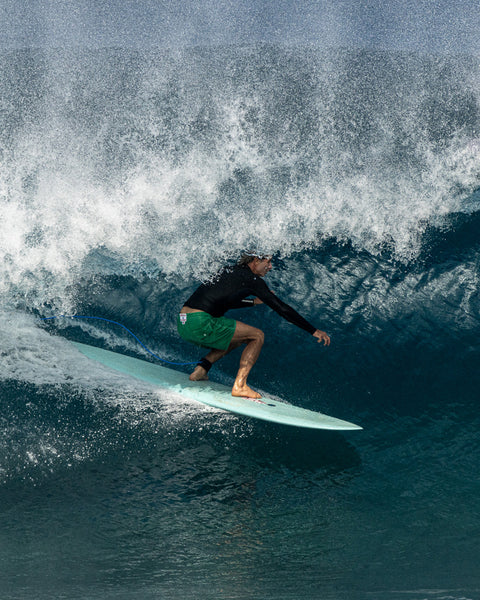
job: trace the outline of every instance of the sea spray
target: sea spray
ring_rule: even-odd
[[[468,199],[478,182],[479,67],[468,58],[443,58],[374,52],[319,51],[262,46],[224,49],[214,49],[136,52],[123,50],[12,52],[2,57],[3,85],[0,191],[2,234],[0,249],[2,269],[1,290],[7,299],[13,291],[34,295],[37,305],[56,295],[64,301],[67,287],[82,275],[92,254],[101,250],[124,271],[173,274],[186,278],[207,276],[243,248],[261,245],[282,256],[307,247],[319,247],[323,240],[333,238],[375,254],[388,247],[399,260],[412,260],[420,253],[425,228],[452,213],[477,209]]]

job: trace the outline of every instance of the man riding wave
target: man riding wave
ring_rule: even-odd
[[[330,345],[330,338],[326,333],[314,327],[292,308],[277,297],[268,287],[263,279],[272,268],[272,256],[247,251],[242,256],[238,264],[231,267],[224,268],[214,280],[201,284],[185,303],[177,317],[177,330],[184,340],[209,349],[209,353],[200,360],[190,377],[192,381],[208,379],[208,371],[215,362],[242,344],[246,344],[240,359],[239,369],[232,390],[233,396],[257,399],[262,396],[247,386],[247,378],[260,353],[264,340],[264,332],[257,328],[224,316],[227,310],[257,305],[264,303],[284,318],[312,335],[326,346]]]

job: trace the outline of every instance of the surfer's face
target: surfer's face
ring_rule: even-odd
[[[272,268],[272,262],[270,258],[261,259],[255,258],[252,265],[252,271],[257,275],[264,277]]]

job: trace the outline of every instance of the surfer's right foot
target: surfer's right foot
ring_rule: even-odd
[[[208,375],[206,369],[199,365],[197,365],[197,366],[189,377],[190,381],[194,381],[209,380]]]
[[[242,386],[238,386],[234,385],[232,389],[232,396],[237,397],[243,397],[253,399],[260,399],[261,395],[250,388],[246,385]]]

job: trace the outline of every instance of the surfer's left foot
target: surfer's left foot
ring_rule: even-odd
[[[202,366],[198,365],[189,377],[190,381],[194,381],[209,380],[207,372]]]

